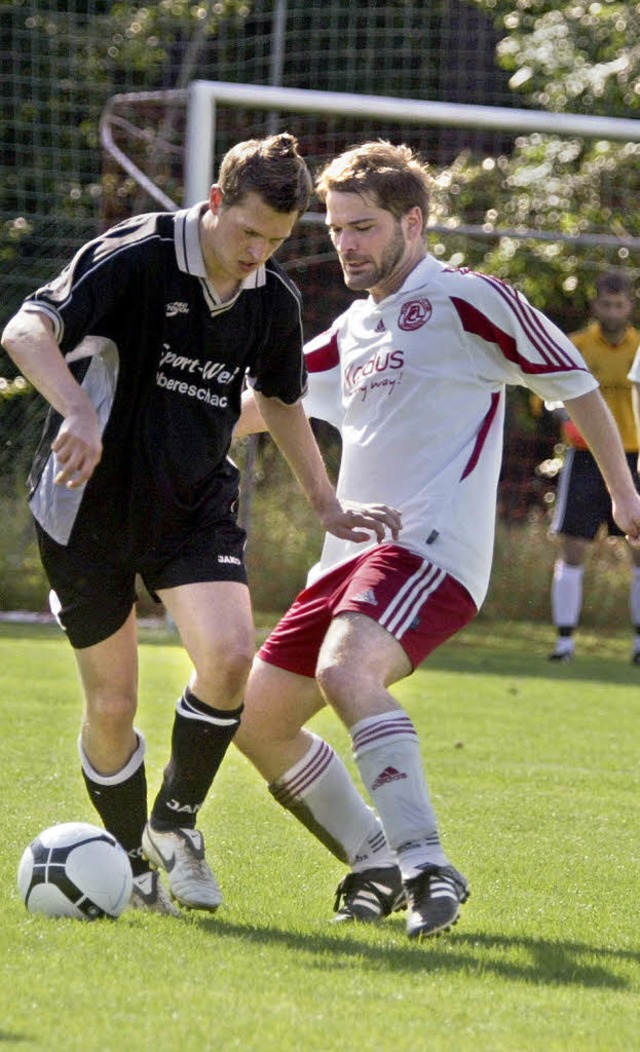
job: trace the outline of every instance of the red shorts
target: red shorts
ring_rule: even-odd
[[[314,678],[320,649],[332,619],[344,611],[354,611],[370,617],[392,634],[402,646],[414,668],[435,649],[471,621],[478,611],[467,590],[446,572],[408,550],[388,542],[368,550],[359,557],[335,569],[301,592],[260,649],[259,656],[263,661],[303,676]]]

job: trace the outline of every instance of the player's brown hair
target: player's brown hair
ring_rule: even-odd
[[[427,167],[408,145],[395,145],[383,140],[363,143],[348,150],[330,162],[316,177],[316,191],[320,200],[324,203],[329,190],[354,193],[370,198],[377,206],[390,212],[397,219],[401,219],[412,207],[419,206],[423,215],[423,233],[430,207],[429,178]]]
[[[614,270],[601,273],[596,279],[596,296],[611,294],[622,294],[632,299],[633,292],[631,279],[628,274],[618,270]]]
[[[260,139],[255,139],[242,142],[231,148],[223,158],[219,171],[218,182],[224,194],[223,207],[235,206],[250,192],[258,194],[269,207],[280,213],[290,213],[295,211],[301,214],[306,210],[313,189],[311,176],[304,160],[300,154],[296,138],[287,132]]]

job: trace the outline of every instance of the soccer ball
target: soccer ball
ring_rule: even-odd
[[[127,853],[113,836],[103,829],[88,823],[71,822],[55,825],[41,832],[24,851],[18,869],[18,888],[28,910],[32,913],[41,913],[51,917],[70,917],[78,919],[93,920],[103,917],[117,918],[128,904],[132,889],[132,871]]]

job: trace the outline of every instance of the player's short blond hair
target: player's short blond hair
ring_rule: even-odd
[[[316,177],[316,192],[320,201],[324,203],[329,190],[359,194],[365,196],[378,206],[390,212],[397,219],[401,219],[412,207],[419,206],[423,216],[423,230],[426,225],[430,204],[428,167],[408,145],[395,145],[383,140],[367,142],[349,149],[330,162]]]
[[[296,212],[300,215],[306,210],[313,190],[312,179],[306,163],[300,154],[297,138],[288,133],[281,133],[261,139],[255,139],[242,142],[233,147],[225,154],[219,170],[218,183],[223,192],[223,208],[239,204],[249,193],[257,193],[269,207],[280,213]]]

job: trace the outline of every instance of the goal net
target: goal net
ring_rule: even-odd
[[[407,142],[429,162],[433,178],[429,249],[436,257],[489,272],[513,282],[569,332],[585,323],[596,274],[605,267],[621,267],[638,277],[640,148],[633,81],[632,27],[609,23],[609,38],[593,33],[593,63],[566,50],[574,24],[582,32],[590,15],[584,10],[545,3],[525,44],[520,29],[530,15],[510,16],[503,0],[401,0],[310,3],[299,0],[181,0],[144,6],[134,3],[15,0],[4,5],[0,33],[7,74],[1,107],[4,137],[0,166],[0,250],[3,259],[1,323],[6,322],[25,296],[59,270],[83,242],[105,227],[140,211],[177,208],[203,195],[223,153],[238,140],[286,129],[295,133],[313,169],[351,144],[375,137]],[[532,420],[525,394],[511,393],[500,506],[504,518],[518,521],[544,511],[553,496],[554,435],[550,420]],[[306,334],[316,334],[349,301],[319,213],[312,210],[279,255],[303,292]],[[36,399],[25,399],[11,364],[0,356],[0,487],[22,478],[42,409]],[[565,99],[547,74],[555,50],[573,76]],[[620,33],[617,61],[604,61]],[[626,70],[620,56],[626,42],[630,48]]]

